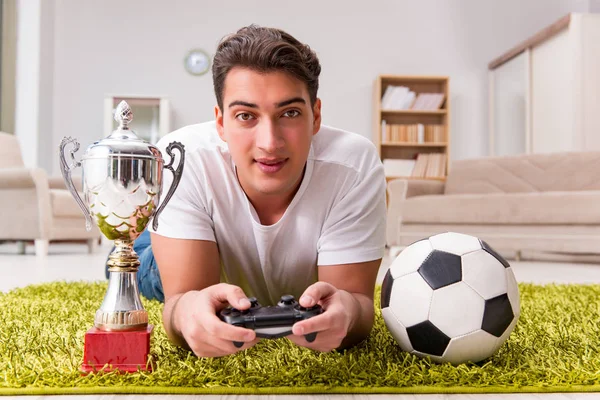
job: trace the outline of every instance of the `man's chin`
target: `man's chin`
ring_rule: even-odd
[[[286,185],[282,184],[279,182],[260,182],[255,186],[257,191],[258,192],[264,195],[269,195],[273,196],[285,194],[286,192]]]

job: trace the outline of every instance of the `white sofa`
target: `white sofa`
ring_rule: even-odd
[[[393,180],[388,183],[388,213],[387,246],[406,246],[418,240],[440,232],[453,231],[469,234],[482,238],[497,250],[518,255],[524,251],[535,253],[592,256],[600,254],[600,152],[567,152],[561,153],[495,157],[455,161],[451,166],[446,182],[418,180]]]
[[[66,187],[62,177],[48,178],[46,171],[40,168],[26,168],[23,162],[18,141],[14,135],[0,132],[0,212],[2,224],[0,231],[0,242],[7,242],[14,241],[20,243],[20,252],[24,252],[24,244],[31,241],[35,242],[35,251],[37,255],[47,255],[50,242],[68,241],[88,244],[88,248],[91,253],[100,241],[101,233],[97,227],[93,226],[91,231],[85,231],[85,219],[82,212]],[[78,179],[75,186],[81,191],[81,183]],[[58,153],[58,144],[55,149]]]

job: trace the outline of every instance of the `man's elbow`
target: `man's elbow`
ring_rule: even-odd
[[[361,305],[361,312],[359,317],[352,328],[348,333],[338,349],[341,350],[353,347],[361,343],[368,338],[372,330],[374,323],[374,307],[373,300],[363,295],[359,302]]]

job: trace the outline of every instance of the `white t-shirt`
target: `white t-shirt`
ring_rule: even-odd
[[[185,127],[164,136],[158,144],[166,164],[170,159],[165,150],[171,141],[179,141],[185,145],[185,166],[179,186],[159,217],[157,233],[171,238],[208,240],[217,242],[221,260],[221,281],[240,286],[248,296],[255,296],[262,305],[276,304],[282,294],[292,294],[298,299],[308,286],[317,281],[317,266],[365,262],[383,257],[385,242],[385,181],[383,167],[374,145],[367,139],[359,135],[325,126],[314,136],[301,185],[281,219],[275,224],[267,226],[261,224],[255,210],[239,184],[227,144],[219,138],[214,121]],[[172,172],[164,170],[161,203],[172,182]],[[198,269],[201,274],[202,266],[198,264]]]

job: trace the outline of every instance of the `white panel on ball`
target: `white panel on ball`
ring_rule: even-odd
[[[417,271],[420,266],[433,250],[429,241],[426,239],[412,244],[406,248],[395,258],[390,267],[390,274],[394,279]]]
[[[518,286],[512,267],[510,268],[506,268],[505,271],[507,283],[507,295],[509,299],[512,309],[517,320],[520,315],[520,299]]]
[[[488,252],[484,250],[480,250],[466,254],[461,257],[462,261],[463,282],[465,282],[486,300],[506,293],[507,286],[505,266]]]
[[[462,281],[436,290],[433,293],[429,318],[432,323],[451,338],[463,335],[480,329],[482,325],[485,302],[482,297]]]
[[[409,352],[413,351],[406,329],[393,313],[389,306],[381,310],[383,319],[391,334],[396,340],[399,345],[403,351]]]
[[[401,323],[406,327],[410,327],[419,323],[426,321],[428,318],[433,291],[418,272],[414,272],[410,274],[402,276],[394,280],[389,303],[389,307]]]
[[[481,249],[481,245],[478,238],[468,235],[452,232],[446,232],[430,237],[429,239],[434,249],[454,254],[460,256],[467,253]]]
[[[451,339],[451,340],[443,356],[444,361],[447,361],[453,364],[458,364],[469,361],[476,362],[483,360],[493,355],[497,346],[498,338],[482,330],[479,330],[463,336]]]

